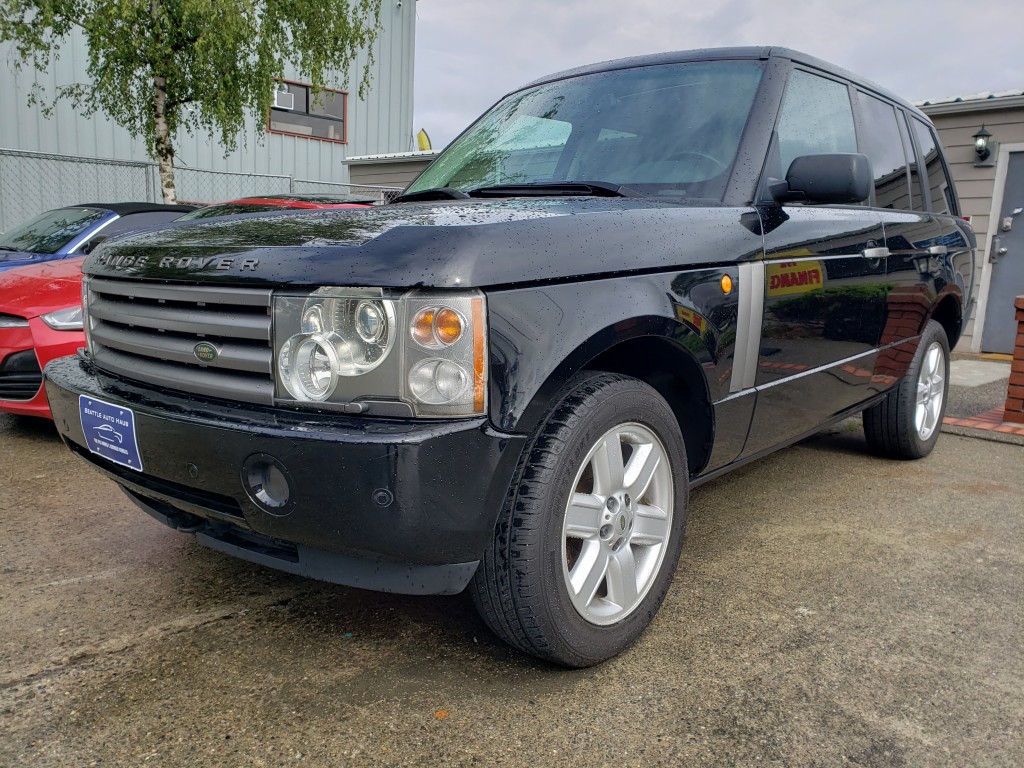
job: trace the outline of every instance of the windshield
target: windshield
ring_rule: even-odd
[[[63,208],[42,214],[29,222],[0,236],[0,251],[21,251],[44,254],[54,254],[99,221],[111,215],[110,211],[88,208]]]
[[[513,94],[498,104],[459,138],[406,190],[406,194],[444,187],[465,192],[498,185],[579,182],[599,182],[624,185],[644,194],[721,199],[762,72],[759,61],[711,61],[641,67],[587,75],[546,84]]]

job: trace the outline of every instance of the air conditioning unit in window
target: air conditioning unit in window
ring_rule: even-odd
[[[294,110],[294,94],[286,91],[279,90],[275,92],[274,107],[276,108],[288,110]]]

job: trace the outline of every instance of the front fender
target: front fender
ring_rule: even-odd
[[[490,414],[497,429],[522,433],[531,431],[542,417],[553,395],[575,374],[609,350],[631,340],[654,337],[664,339],[694,360],[703,369],[711,402],[727,395],[736,337],[737,302],[735,290],[727,294],[722,290],[722,276],[729,275],[735,285],[739,272],[734,266],[533,287],[490,293],[487,298],[490,323]]]

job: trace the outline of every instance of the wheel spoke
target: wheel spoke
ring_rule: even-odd
[[[573,603],[582,611],[586,610],[593,600],[596,593],[603,582],[608,571],[609,559],[607,550],[597,542],[587,542],[584,546],[576,563],[569,575]]]
[[[929,380],[933,379],[938,373],[939,366],[941,358],[940,348],[936,345],[934,345],[928,349],[926,360],[926,367],[927,375]]]
[[[601,525],[601,513],[604,508],[604,501],[599,497],[593,494],[573,493],[566,514],[564,532],[567,537],[587,539],[597,537]]]
[[[916,402],[914,412],[914,424],[920,438],[926,440],[930,438],[939,423],[944,400],[945,366],[944,354],[940,345],[934,342],[925,352],[922,362],[916,389]]]
[[[606,496],[623,489],[624,467],[619,432],[612,432],[606,436],[596,448],[591,460],[594,479],[594,491],[597,495]]]
[[[653,444],[646,443],[634,447],[634,450],[624,471],[624,484],[631,497],[638,502],[645,494],[663,457]]]
[[[927,401],[930,392],[930,388],[926,380],[921,379],[917,385],[917,396],[916,400],[917,404],[922,405]]]
[[[637,583],[637,572],[636,561],[631,547],[627,544],[621,547],[613,553],[608,562],[607,576],[608,600],[623,610],[631,610],[638,600]]]
[[[918,431],[922,438],[927,439],[931,432],[931,416],[929,407],[927,403],[918,405],[916,421]]]
[[[669,517],[665,510],[655,506],[647,505],[639,505],[634,520],[634,526],[630,540],[633,545],[646,547],[659,545],[667,541],[670,533],[670,524]]]

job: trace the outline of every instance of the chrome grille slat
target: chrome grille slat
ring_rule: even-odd
[[[248,289],[214,286],[191,286],[171,284],[154,284],[91,278],[90,289],[93,293],[129,298],[161,300],[182,302],[222,304],[270,308],[271,292],[263,289]]]
[[[113,302],[101,297],[90,301],[89,313],[94,319],[155,330],[173,331],[206,336],[253,339],[268,339],[270,332],[270,316],[229,315],[205,308],[170,307],[161,305],[139,305],[126,302]]]
[[[272,352],[266,345],[258,346],[227,342],[217,345],[219,352],[217,360],[211,364],[200,363],[194,354],[196,340],[179,336],[122,328],[106,322],[95,327],[92,334],[93,342],[122,352],[192,365],[198,364],[215,369],[225,368],[271,375]]]
[[[270,313],[272,290],[142,282],[92,277],[88,283],[87,313],[94,363],[100,370],[158,388],[233,400],[269,404],[273,403],[272,324]],[[196,346],[202,342],[212,344],[217,352],[215,359],[202,361],[195,354]]]
[[[258,403],[273,404],[273,384],[269,378],[252,375],[248,376],[228,371],[207,369],[146,359],[124,354],[108,348],[97,348],[93,356],[93,363],[103,371],[128,379],[152,384],[161,389],[179,390],[191,394]]]

